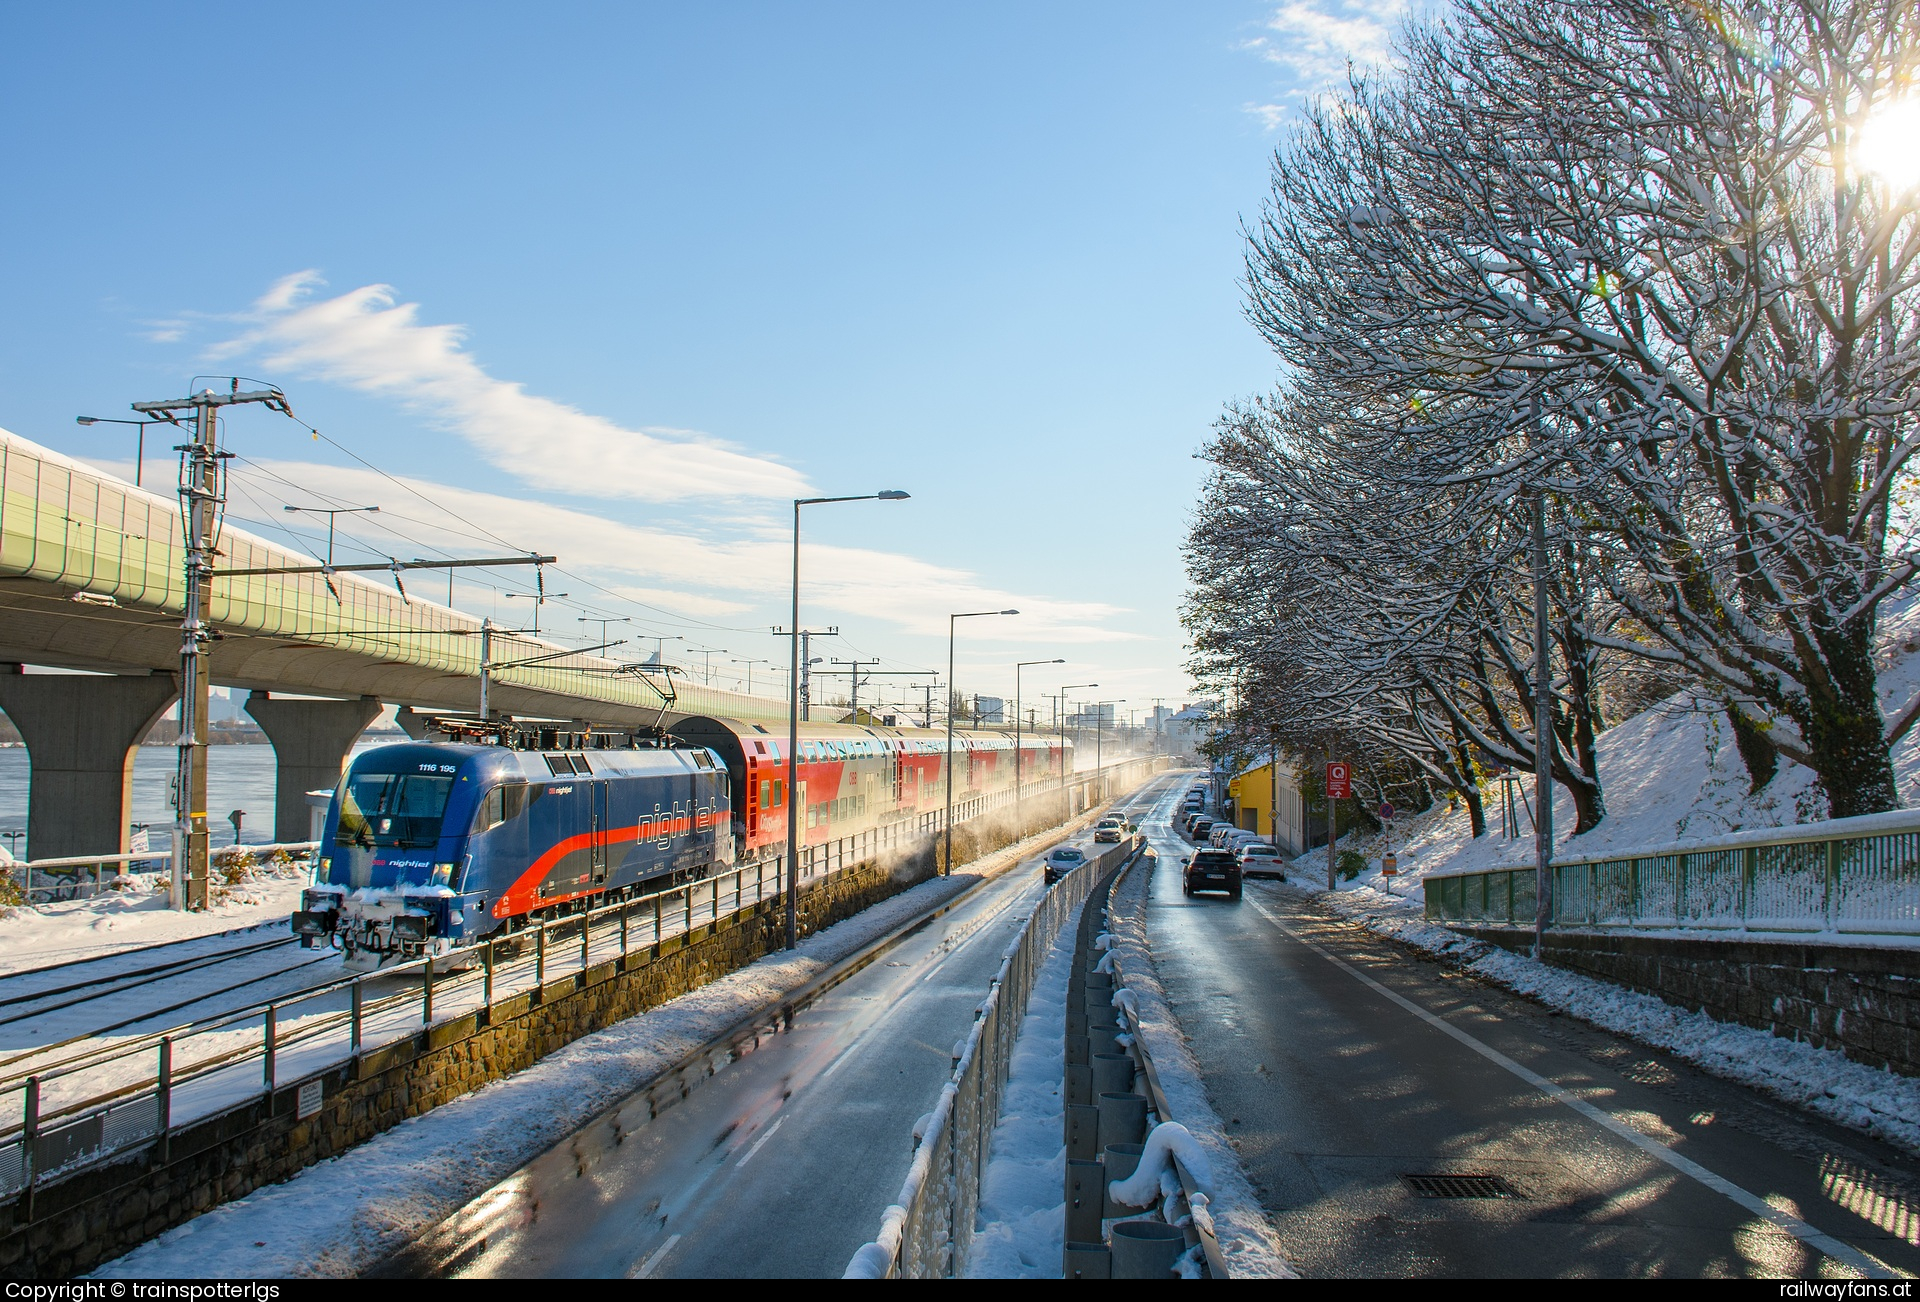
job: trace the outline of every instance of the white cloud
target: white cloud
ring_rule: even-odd
[[[465,521],[483,521],[487,532],[558,557],[561,565],[631,599],[696,620],[713,619],[761,607],[779,611],[789,591],[786,543],[778,533],[695,534],[626,523],[564,506],[415,480],[395,482],[365,469],[316,463],[272,462],[234,465],[229,510],[236,522],[285,545],[280,504],[380,505],[380,514],[342,517],[341,560],[356,548],[408,560],[437,549],[457,555],[500,554],[502,545],[477,534]],[[945,639],[949,611],[1018,608],[1023,616],[963,621],[964,641],[1047,639],[1064,645],[1140,640],[1144,635],[1111,631],[1102,624],[1123,611],[1105,603],[1063,600],[997,589],[968,572],[877,549],[802,544],[802,564],[807,620],[859,616],[908,633]],[[691,594],[680,587],[697,575],[711,591]],[[587,590],[571,594],[589,604],[606,599]],[[549,589],[563,586],[565,579],[549,579]]]
[[[1291,83],[1289,99],[1313,94],[1344,79],[1350,64],[1364,66],[1389,62],[1392,57],[1392,36],[1397,23],[1408,7],[1406,0],[1290,0],[1276,9],[1263,25],[1268,33],[1245,41],[1242,47],[1289,71]],[[1286,116],[1284,103],[1248,103],[1243,110],[1260,118],[1267,130],[1275,130]]]
[[[521,384],[492,378],[466,349],[462,326],[422,324],[418,304],[399,303],[393,287],[375,283],[327,299],[312,296],[320,278],[310,271],[283,278],[256,302],[245,333],[215,347],[216,356],[258,355],[266,366],[393,398],[464,437],[492,463],[525,479],[533,487],[579,496],[667,501],[698,497],[792,497],[805,495],[808,485],[798,470],[766,457],[745,453],[699,433],[654,427],[629,429],[555,400],[527,393]]]
[[[1260,118],[1265,129],[1270,132],[1278,129],[1283,122],[1288,111],[1287,106],[1280,104],[1259,104],[1249,103],[1243,106],[1243,111]]]

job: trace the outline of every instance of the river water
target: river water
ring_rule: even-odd
[[[231,844],[234,836],[226,815],[233,809],[245,810],[242,840],[256,844],[272,841],[275,782],[275,755],[271,745],[220,745],[208,747],[208,813],[213,845]],[[173,746],[141,746],[136,751],[130,817],[133,824],[152,824],[152,845],[162,847],[175,816],[168,803],[178,753]],[[17,857],[24,852],[28,813],[29,777],[28,751],[22,746],[0,747],[0,838],[0,843]],[[356,743],[353,754],[399,739],[388,737]]]

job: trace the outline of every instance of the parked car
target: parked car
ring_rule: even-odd
[[[1259,834],[1245,829],[1236,829],[1223,840],[1220,848],[1226,849],[1237,854],[1248,845],[1259,843],[1262,839]]]
[[[1188,831],[1189,837],[1197,844],[1207,839],[1215,820],[1205,816],[1199,816],[1189,822]]]
[[[1048,885],[1054,884],[1067,874],[1083,865],[1087,861],[1085,853],[1075,846],[1063,845],[1048,851],[1043,861],[1044,882]]]
[[[1238,830],[1230,824],[1217,823],[1210,829],[1208,839],[1210,844],[1215,848],[1226,848],[1227,841]]]
[[[1242,871],[1236,858],[1228,852],[1203,848],[1185,861],[1183,877],[1183,890],[1186,895],[1191,896],[1202,890],[1222,891],[1237,901],[1242,895]]]
[[[1126,830],[1123,820],[1115,816],[1108,816],[1100,820],[1096,826],[1093,839],[1097,843],[1116,843],[1121,840]]]
[[[1286,880],[1284,872],[1285,862],[1277,848],[1270,844],[1258,841],[1241,846],[1237,854],[1243,878],[1260,877],[1272,877],[1282,881]]]

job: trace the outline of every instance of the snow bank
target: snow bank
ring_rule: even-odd
[[[1000,1119],[994,1130],[990,1158],[982,1179],[978,1218],[966,1265],[965,1278],[1060,1278],[1063,1255],[1065,1157],[1061,1060],[1069,976],[1077,935],[1078,911],[1066,920],[1030,992],[1025,1021],[1013,1049],[1008,1080],[1002,1091]]]
[[[1841,1053],[1684,1010],[1658,998],[1555,967],[1467,937],[1409,914],[1401,901],[1369,892],[1339,892],[1323,898],[1339,913],[1373,931],[1433,955],[1503,987],[1611,1031],[1667,1051],[1714,1074],[1761,1089],[1782,1100],[1920,1153],[1920,1080],[1847,1060]]]
[[[298,908],[308,875],[305,865],[279,872],[264,869],[254,880],[223,888],[217,900],[205,911],[192,913],[170,909],[164,879],[135,874],[130,889],[105,891],[92,897],[0,910],[0,974],[255,926],[287,926],[290,914]]]
[[[313,1166],[289,1180],[217,1208],[104,1265],[96,1274],[106,1278],[351,1277],[364,1271],[732,1026],[784,997],[922,911],[975,887],[1000,856],[975,871],[927,881],[804,940],[797,950],[770,956],[650,1012],[569,1044],[533,1066],[395,1127],[337,1158]]]
[[[1138,1167],[1132,1175],[1123,1180],[1110,1182],[1109,1191],[1116,1201],[1130,1207],[1149,1207],[1165,1198],[1171,1198],[1181,1190],[1175,1164],[1176,1158],[1201,1191],[1211,1196],[1215,1184],[1209,1157],[1180,1122],[1164,1121],[1149,1133]]]
[[[1143,857],[1116,886],[1108,917],[1121,975],[1134,1000],[1134,1010],[1171,1117],[1183,1125],[1195,1159],[1204,1165],[1212,1181],[1208,1201],[1219,1246],[1234,1278],[1294,1278],[1275,1233],[1227,1141],[1223,1124],[1213,1109],[1197,1065],[1174,1016],[1153,965],[1145,924],[1147,893],[1154,861]]]

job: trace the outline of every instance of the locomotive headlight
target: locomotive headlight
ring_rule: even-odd
[[[320,870],[323,874],[330,872],[331,866],[331,856],[321,856],[318,861]]]
[[[433,866],[431,883],[438,886],[449,886],[454,866],[452,863],[438,863]]]

